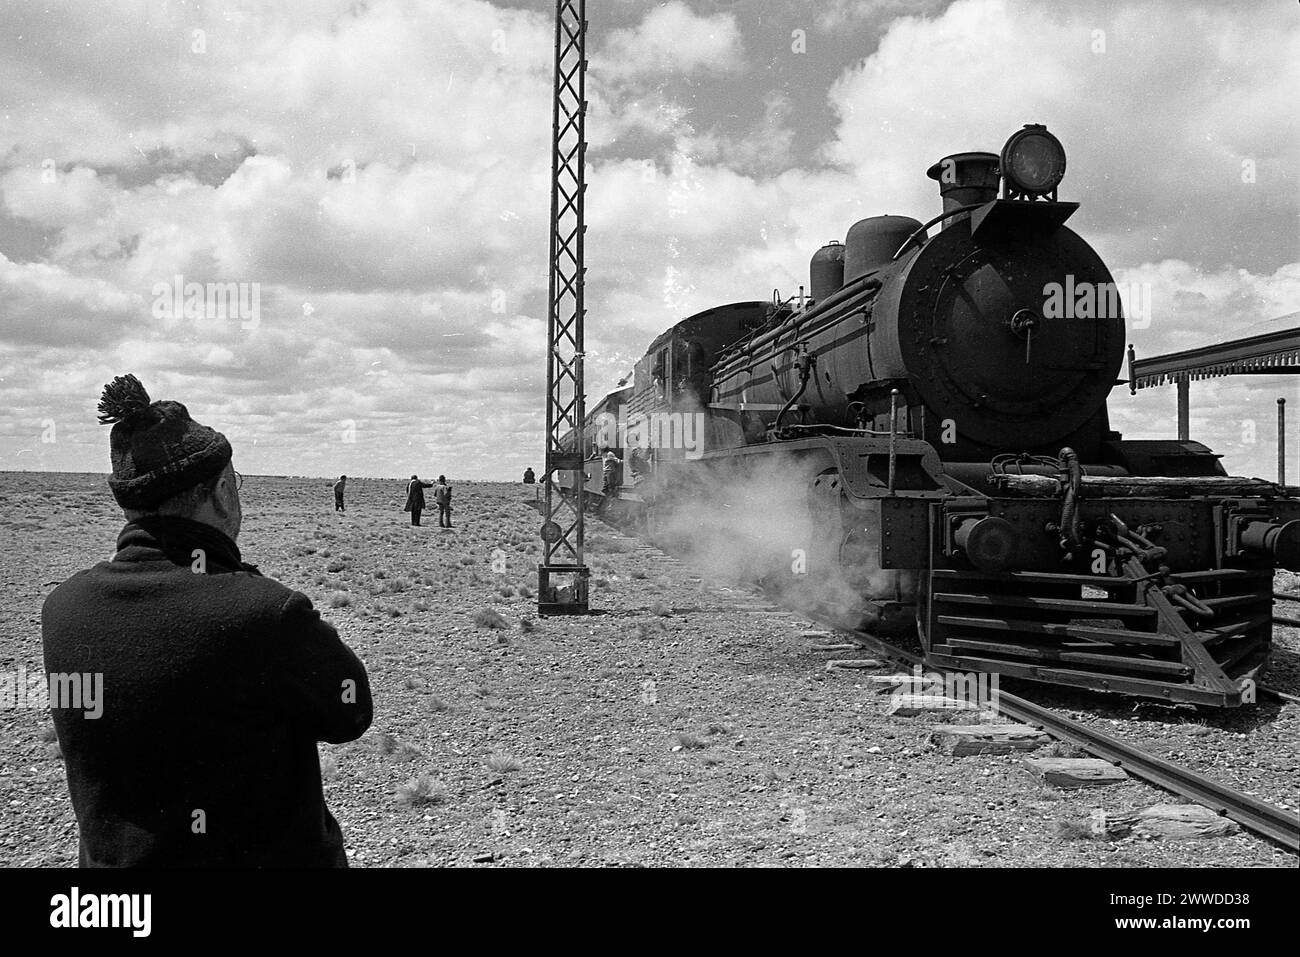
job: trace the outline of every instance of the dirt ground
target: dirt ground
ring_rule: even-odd
[[[349,480],[347,514],[335,514],[328,480],[250,477],[244,488],[244,559],[311,597],[368,666],[376,702],[374,726],[355,743],[320,747],[328,803],[344,830],[353,866],[791,866],[1295,866],[1296,858],[1248,834],[1202,841],[1094,840],[1085,828],[1094,810],[1126,811],[1172,800],[1138,781],[1068,793],[1045,788],[1030,777],[1018,756],[949,757],[929,743],[931,718],[892,718],[858,671],[826,671],[826,660],[861,655],[817,651],[809,622],[597,523],[589,537],[593,617],[536,619],[537,515],[531,486],[457,482],[455,529],[411,528],[401,510],[403,482]],[[121,522],[101,475],[0,473],[0,526],[8,538],[1,569],[0,668],[41,667],[39,612],[45,594],[72,572],[110,557]],[[75,865],[76,827],[48,711],[0,709],[0,866]],[[1260,796],[1297,807],[1300,707],[1273,705],[1245,724],[1193,711],[1149,715],[1143,729],[1167,728],[1171,744],[1212,739],[1225,767],[1250,780],[1248,755],[1264,773]],[[1289,682],[1298,674],[1295,632],[1278,629]]]

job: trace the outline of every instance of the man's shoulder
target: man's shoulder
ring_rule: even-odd
[[[298,592],[278,580],[263,575],[255,571],[248,571],[240,570],[221,576],[234,587],[255,596],[263,596],[269,599],[282,602]]]
[[[45,597],[44,606],[57,605],[63,601],[72,599],[87,589],[94,587],[96,582],[112,562],[106,560],[88,568],[76,572],[60,583]]]
[[[165,598],[169,593],[168,583],[174,586],[176,594],[183,594],[190,587],[215,584],[219,591],[253,604],[272,603],[278,606],[284,605],[291,596],[300,594],[285,584],[254,571],[238,570],[207,573],[188,567],[176,565],[160,569],[156,563],[104,561],[92,567],[77,572],[55,587],[44,600],[46,606],[81,600],[111,590],[116,586],[127,587],[127,579],[134,579],[137,575],[158,577],[156,596]]]

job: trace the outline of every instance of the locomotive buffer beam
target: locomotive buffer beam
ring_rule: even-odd
[[[1095,493],[1100,497],[1133,496],[1165,497],[1171,494],[1252,497],[1300,494],[1300,488],[1285,486],[1259,479],[1227,476],[1171,477],[1084,475],[1082,479],[1082,487]],[[1058,496],[1062,490],[1061,482],[1052,475],[1027,474],[992,475],[990,479],[992,485],[1000,490],[1033,496]]]

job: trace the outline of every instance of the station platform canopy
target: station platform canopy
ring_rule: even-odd
[[[1131,394],[1143,389],[1172,384],[1177,385],[1177,423],[1179,440],[1185,441],[1190,438],[1190,381],[1235,375],[1255,375],[1300,374],[1300,311],[1257,324],[1258,332],[1249,336],[1192,349],[1141,359],[1136,358],[1134,347],[1130,345],[1128,351],[1128,382]],[[1285,485],[1285,398],[1278,398],[1278,482]]]
[[[1241,374],[1300,374],[1300,311],[1260,324],[1271,329],[1258,334],[1192,349],[1141,359],[1136,358],[1133,347],[1129,347],[1129,380],[1130,392],[1162,385]]]

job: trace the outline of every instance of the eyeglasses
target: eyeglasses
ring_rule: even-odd
[[[236,486],[237,490],[241,490],[244,480],[243,476],[235,470],[234,474],[236,479]]]

